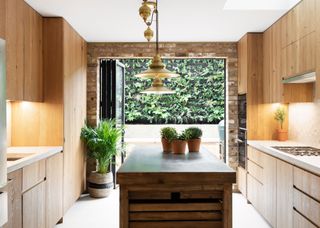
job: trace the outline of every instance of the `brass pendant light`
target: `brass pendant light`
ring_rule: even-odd
[[[150,27],[152,25],[154,13],[156,16],[156,53],[152,60],[152,62],[147,70],[140,73],[135,76],[138,77],[148,79],[153,79],[152,86],[146,90],[145,90],[140,93],[149,94],[174,94],[175,92],[165,87],[162,80],[169,78],[174,78],[179,76],[179,75],[166,69],[166,68],[162,61],[159,51],[159,27],[158,22],[159,24],[158,0],[154,2],[146,0],[143,0],[142,6],[140,7],[139,12],[140,16],[141,16],[148,27],[144,34],[149,43],[153,36],[153,32]],[[150,22],[148,20],[151,15]],[[152,12],[151,7],[154,8]]]

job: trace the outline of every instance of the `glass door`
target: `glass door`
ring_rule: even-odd
[[[125,75],[125,69],[124,65],[117,60],[105,59],[100,60],[100,119],[115,119],[117,126],[124,126],[125,122],[124,105],[124,89],[125,83],[124,79]],[[114,180],[114,187],[116,182],[116,176],[117,164],[118,166],[123,162],[126,155],[124,150],[122,150],[119,157],[113,157],[112,169]],[[123,149],[124,142],[124,132],[122,132],[121,146]]]

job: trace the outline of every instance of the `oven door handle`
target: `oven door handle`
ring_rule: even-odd
[[[245,141],[238,138],[237,137],[237,142],[244,143]]]

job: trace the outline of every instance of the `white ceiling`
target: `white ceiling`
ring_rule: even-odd
[[[247,32],[262,32],[300,0],[159,0],[160,32],[160,41],[192,42],[209,41],[237,41]],[[144,42],[143,33],[146,27],[143,22],[138,13],[142,0],[24,0],[27,2],[43,16],[62,16],[81,34],[86,41],[91,42]]]

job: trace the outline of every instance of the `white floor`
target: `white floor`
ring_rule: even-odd
[[[56,228],[119,228],[119,191],[115,190],[109,198],[101,199],[93,199],[86,195],[84,196],[78,201],[75,204],[67,213],[64,218],[64,223],[56,226]],[[268,228],[270,227],[260,215],[256,211],[251,205],[247,203],[246,199],[240,194],[234,192],[233,197],[233,228]]]

